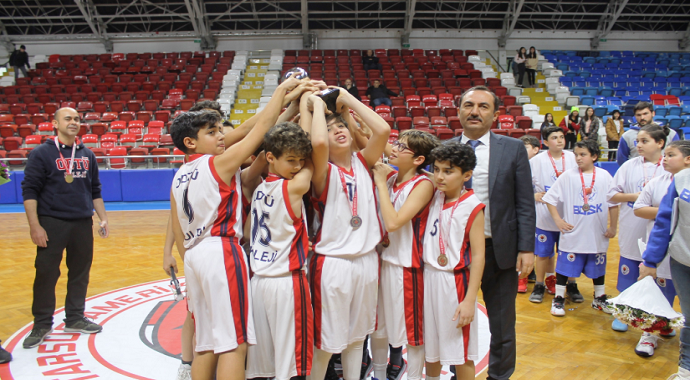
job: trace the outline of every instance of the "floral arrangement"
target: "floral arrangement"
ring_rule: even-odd
[[[678,317],[671,319],[646,312],[640,309],[634,308],[627,305],[619,304],[614,305],[609,305],[609,306],[613,312],[613,316],[632,327],[649,333],[658,332],[668,333],[672,330],[681,328],[684,324],[684,318],[682,315]]]
[[[0,185],[7,183],[11,181],[10,176],[9,169],[7,165],[4,161],[0,161]]]

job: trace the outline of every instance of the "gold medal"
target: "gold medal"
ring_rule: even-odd
[[[74,180],[74,178],[72,174],[65,174],[65,182],[69,184],[73,182]]]
[[[448,259],[446,255],[444,254],[442,254],[438,256],[437,261],[440,266],[445,267],[448,263]]]

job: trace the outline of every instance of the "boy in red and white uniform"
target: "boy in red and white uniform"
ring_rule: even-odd
[[[360,376],[364,338],[375,329],[378,286],[378,257],[375,248],[382,238],[382,229],[378,215],[373,181],[370,171],[382,155],[390,133],[390,127],[378,114],[357,100],[343,88],[337,101],[338,115],[329,115],[327,128],[313,125],[312,138],[314,171],[312,181],[314,201],[321,223],[317,234],[309,271],[311,291],[314,306],[315,346],[313,365],[309,379],[320,380],[324,378],[330,357],[335,353],[342,353],[343,372],[345,380],[358,380]],[[351,129],[355,123],[349,112],[350,108],[359,115],[373,133],[365,148],[357,153],[353,153]]]
[[[423,244],[424,276],[424,331],[427,380],[438,380],[443,365],[455,365],[457,379],[475,379],[474,361],[478,360],[478,322],[475,317],[477,310],[477,296],[485,264],[484,206],[472,190],[465,190],[464,185],[471,177],[476,164],[476,157],[471,146],[455,142],[447,142],[432,150],[434,177],[437,189],[428,208],[427,224]]]
[[[239,242],[242,236],[241,211],[242,187],[240,165],[259,147],[264,135],[277,119],[288,91],[293,90],[292,96],[298,96],[307,84],[291,77],[277,88],[273,97],[242,144],[237,144],[226,150],[224,145],[220,115],[211,111],[191,112],[178,116],[173,123],[171,134],[177,148],[188,154],[189,158],[174,177],[171,192],[171,208],[176,245],[184,257],[186,281],[188,285],[189,308],[194,316],[197,354],[192,365],[192,378],[197,379],[244,379],[244,364],[247,344],[255,344],[246,258]]]
[[[439,143],[438,139],[429,133],[416,130],[406,130],[401,133],[397,141],[393,142],[389,163],[399,168],[396,173],[389,165],[378,163],[374,169],[374,178],[380,201],[380,210],[386,232],[381,260],[377,330],[372,336],[371,342],[375,378],[398,379],[408,369],[407,379],[420,380],[424,366],[423,309],[423,291],[422,246],[425,222],[421,215],[434,193],[433,183],[421,170],[430,163],[430,153]],[[406,345],[408,364],[402,359],[402,350],[391,350],[390,362],[387,355],[389,343],[394,349]]]
[[[253,275],[251,282],[254,316],[257,344],[248,349],[247,378],[273,378],[285,380],[298,376],[302,378],[310,373],[313,353],[313,317],[311,301],[306,275],[306,263],[309,247],[305,208],[301,199],[310,189],[313,166],[308,160],[312,149],[309,134],[295,123],[285,122],[272,127],[265,137],[264,146],[269,167],[268,177],[255,190],[252,199],[250,218],[251,222],[251,248],[249,258]],[[325,126],[324,102],[314,95],[316,112],[314,122]]]

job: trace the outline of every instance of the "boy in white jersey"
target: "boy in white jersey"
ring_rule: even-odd
[[[278,118],[287,91],[293,90],[292,97],[297,97],[308,84],[292,78],[277,87],[273,97],[242,144],[237,144],[226,150],[224,145],[220,116],[213,111],[189,112],[176,117],[170,132],[176,146],[190,157],[174,177],[171,192],[171,208],[176,245],[184,257],[186,281],[188,285],[189,307],[194,316],[197,354],[192,365],[192,378],[197,379],[244,379],[244,368],[246,345],[255,343],[248,285],[248,273],[245,255],[238,242],[242,236],[240,166],[262,142],[263,136]]]
[[[429,133],[412,129],[401,132],[397,141],[393,142],[389,163],[399,168],[396,173],[389,165],[378,163],[374,169],[374,178],[380,201],[380,209],[386,232],[381,260],[377,331],[371,337],[375,379],[397,379],[408,369],[408,380],[420,380],[424,366],[423,309],[423,290],[422,247],[425,221],[421,217],[422,212],[432,198],[434,191],[433,183],[421,170],[430,163],[432,150],[439,144],[439,140]],[[389,343],[394,349],[406,345],[408,364],[402,359],[402,350],[391,350],[391,359],[387,360]]]
[[[606,254],[610,238],[615,236],[618,217],[618,205],[607,202],[607,193],[612,181],[611,175],[606,170],[593,166],[600,154],[598,143],[592,140],[586,140],[576,143],[574,151],[578,167],[565,171],[543,197],[542,201],[546,203],[552,217],[561,233],[556,268],[557,277],[556,294],[552,302],[551,314],[558,316],[565,316],[565,294],[568,277],[578,277],[583,273],[589,278],[593,279],[594,291],[593,308],[611,313],[606,303],[607,298],[604,287],[606,268]],[[606,227],[610,218],[610,228]]]
[[[453,141],[444,143],[432,151],[434,179],[437,189],[427,210],[427,224],[423,244],[424,276],[424,331],[427,380],[439,380],[442,365],[454,365],[457,379],[475,379],[474,361],[478,360],[478,322],[475,318],[477,307],[477,296],[485,264],[484,206],[472,190],[466,191],[464,185],[471,177],[477,162],[473,149],[468,145]]]
[[[314,306],[315,344],[314,357],[310,379],[320,380],[324,378],[330,357],[335,353],[342,353],[343,374],[346,380],[356,380],[360,377],[364,338],[375,330],[378,278],[378,257],[375,248],[382,238],[382,230],[378,216],[373,180],[370,171],[382,155],[390,133],[390,126],[377,114],[341,88],[337,103],[338,113],[351,119],[349,109],[353,109],[370,128],[372,135],[365,148],[355,154],[352,149],[352,138],[347,121],[337,114],[329,116],[326,129],[315,124],[311,133],[313,150],[312,157],[314,168],[312,179],[313,194],[320,222],[309,270],[311,293]]]
[[[251,282],[254,316],[257,344],[249,347],[247,361],[247,378],[275,378],[279,380],[288,380],[294,377],[303,378],[310,373],[313,350],[313,316],[309,291],[305,273],[308,248],[308,234],[302,196],[309,191],[313,167],[310,162],[305,163],[312,153],[311,141],[308,133],[295,123],[285,122],[273,127],[265,136],[264,147],[269,165],[269,177],[255,189],[252,199],[250,218],[251,222],[251,237],[250,263],[253,274]],[[317,97],[315,122],[325,125],[324,102]]]
[[[547,205],[542,199],[546,193],[566,170],[575,168],[577,164],[575,160],[575,156],[572,152],[563,150],[565,146],[565,136],[561,127],[545,127],[542,132],[544,142],[548,150],[537,155],[530,161],[537,215],[535,239],[536,271],[536,282],[530,298],[531,302],[542,303],[545,290],[554,295],[556,284],[554,247],[557,251],[560,232],[549,212]],[[574,302],[583,302],[584,300],[578,289],[574,279],[569,279],[566,288],[566,295]]]
[[[619,238],[620,254],[617,289],[622,292],[636,282],[639,275],[639,266],[642,261],[641,253],[638,244],[639,239],[646,240],[647,220],[634,216],[633,207],[640,193],[651,179],[663,175],[665,171],[662,166],[663,150],[669,128],[653,124],[642,127],[637,135],[637,149],[640,157],[631,158],[620,166],[614,177],[612,186],[609,190],[609,196],[612,202],[621,203],[620,220],[620,234]],[[613,330],[622,332],[627,331],[628,326],[615,318],[611,326]]]

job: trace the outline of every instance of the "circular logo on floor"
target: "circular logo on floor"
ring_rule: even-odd
[[[40,379],[83,380],[102,378],[113,379],[167,380],[176,378],[181,356],[181,329],[186,316],[186,301],[175,301],[166,279],[120,289],[87,298],[85,315],[103,326],[103,331],[95,335],[64,332],[64,308],[54,314],[54,331],[37,348],[23,349],[22,342],[29,334],[34,324],[27,325],[14,334],[6,343],[5,348],[13,354],[13,361],[0,367],[0,378],[4,380]],[[490,336],[485,306],[480,304],[477,317],[479,322],[479,360],[475,365],[477,375],[487,368]],[[444,367],[442,378],[447,380],[453,375]],[[184,287],[184,278],[180,278],[180,284]]]

